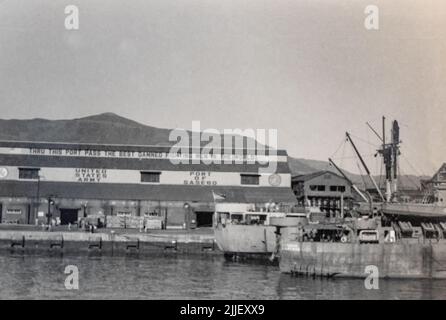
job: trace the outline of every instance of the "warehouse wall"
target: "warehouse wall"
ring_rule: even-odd
[[[60,199],[54,198],[54,204],[50,204],[50,211],[53,218],[61,218],[61,210],[68,209],[77,209],[79,219],[83,217],[85,213],[88,216],[95,216],[99,215],[112,216],[127,214],[131,216],[148,216],[155,217],[165,222],[168,227],[184,227],[186,214],[189,211],[184,208],[186,201],[150,201],[128,200],[111,200]],[[10,223],[17,222],[21,224],[28,224],[28,215],[30,220],[30,224],[34,224],[37,217],[39,224],[47,222],[48,204],[48,199],[40,199],[40,204],[37,206],[34,199],[22,198],[0,198],[2,217],[2,223]],[[191,207],[189,213],[192,220],[195,218],[194,210],[201,207],[212,208],[214,203],[196,202],[188,202]],[[14,215],[10,212],[16,212]]]

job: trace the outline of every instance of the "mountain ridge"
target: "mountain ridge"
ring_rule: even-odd
[[[171,129],[161,128],[146,125],[110,112],[106,112],[73,119],[65,119],[51,120],[42,118],[24,119],[0,119],[0,140],[21,141],[39,141],[67,143],[94,143],[168,146],[177,143],[168,140]],[[327,161],[299,158],[288,156],[288,163],[292,176],[326,170],[338,173]],[[408,175],[405,179],[402,175],[402,184],[409,189],[419,188],[422,177]],[[367,178],[345,171],[346,175],[355,183],[361,185]],[[378,175],[377,180],[383,178]]]

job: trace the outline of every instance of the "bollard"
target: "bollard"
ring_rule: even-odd
[[[165,250],[174,249],[172,250],[177,251],[177,242],[176,240],[172,240],[172,245],[169,245],[165,246],[164,250],[165,248]]]
[[[99,241],[97,238],[89,238],[89,242],[88,247],[89,250],[93,248],[98,248],[96,249],[102,250],[102,237],[99,237]]]
[[[130,244],[126,246],[126,250],[135,249],[138,251],[139,251],[140,245],[140,240],[138,237],[136,240],[136,244]]]
[[[22,236],[20,240],[17,240],[11,239],[11,248],[14,248],[16,246],[22,246],[20,247],[25,248],[25,236]]]
[[[58,248],[63,249],[64,245],[64,239],[62,235],[61,238],[59,242],[51,242],[50,245],[50,249],[52,249],[56,247],[60,247]],[[53,241],[53,240],[54,239],[50,240]]]
[[[215,251],[215,240],[213,240],[211,245],[204,244],[201,249],[201,251]]]

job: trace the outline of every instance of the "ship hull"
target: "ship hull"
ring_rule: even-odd
[[[388,215],[403,216],[410,217],[433,218],[446,218],[446,207],[442,206],[438,206],[430,204],[406,203],[387,203],[383,205],[383,213]]]
[[[225,225],[227,226],[218,225],[214,230],[215,240],[220,250],[224,252],[226,258],[230,259],[238,257],[241,258],[256,258],[265,259],[269,258],[276,248],[276,236],[275,232],[276,228],[272,226],[246,225]]]
[[[355,277],[364,278],[370,275],[370,266],[377,266],[377,276],[384,278],[446,278],[446,241],[427,243],[400,243],[372,244],[317,242],[292,242],[282,243],[279,265],[281,272],[316,276],[337,277]]]

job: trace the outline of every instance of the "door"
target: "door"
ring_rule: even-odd
[[[61,226],[62,225],[66,225],[70,223],[71,224],[76,223],[78,220],[78,209],[60,209]]]
[[[27,207],[27,224],[30,224],[31,222],[31,207],[30,203]]]
[[[201,212],[196,212],[196,226],[199,227],[212,227],[213,219],[213,214],[215,213],[208,211],[203,211]]]

